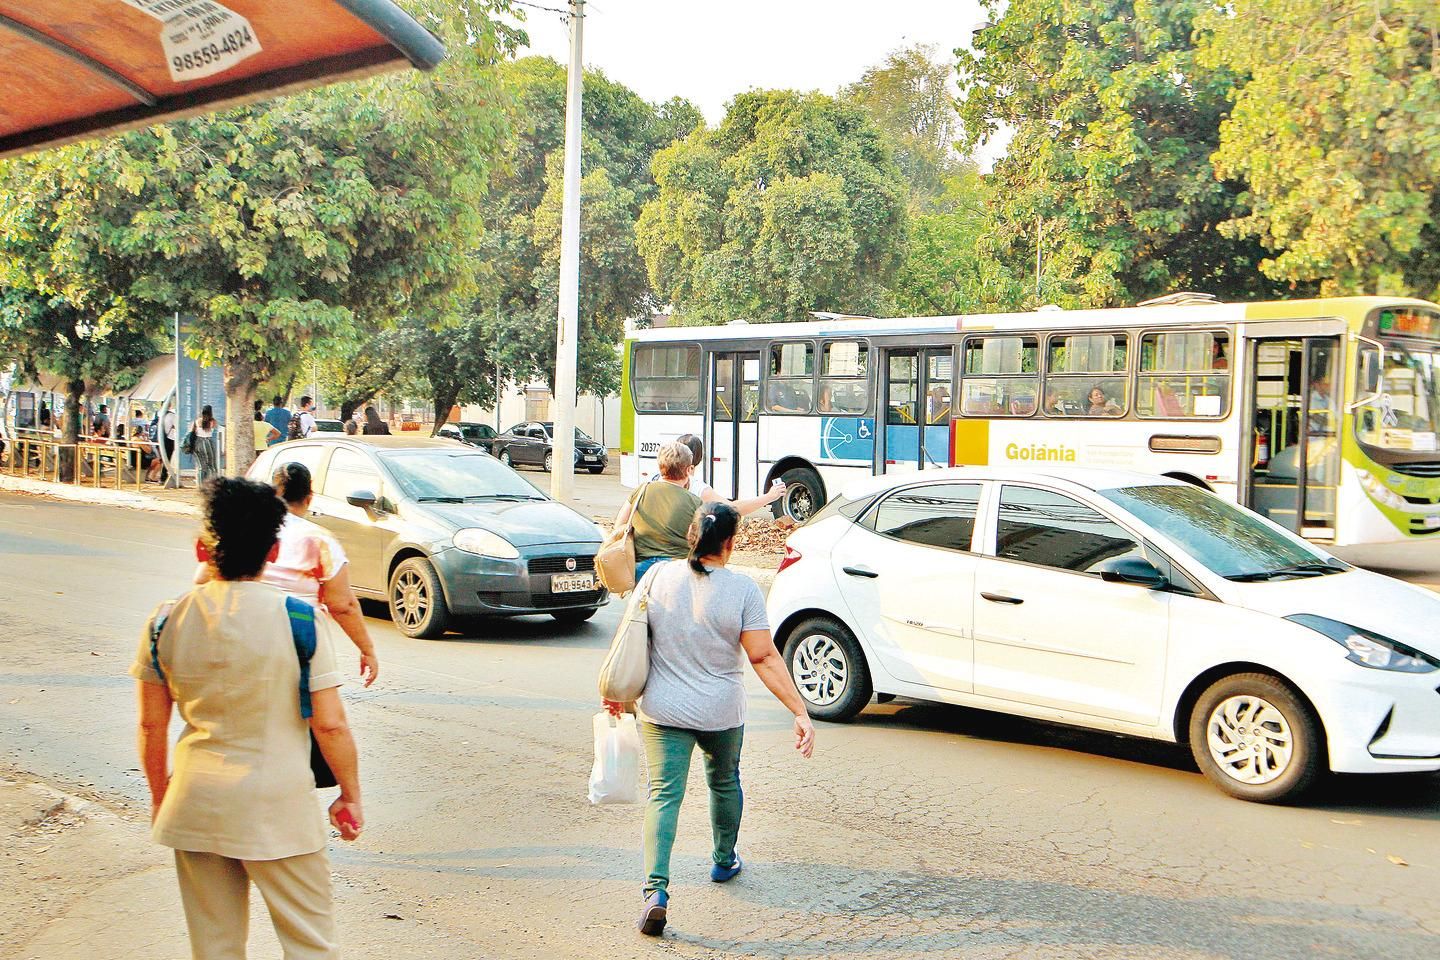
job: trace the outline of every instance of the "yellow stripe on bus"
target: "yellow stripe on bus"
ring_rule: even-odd
[[[952,464],[957,465],[988,465],[989,437],[990,420],[982,419],[953,420],[952,427]]]

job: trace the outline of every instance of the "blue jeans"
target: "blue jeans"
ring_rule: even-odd
[[[664,562],[672,558],[660,556],[642,559],[637,561],[635,575],[635,580],[637,584],[646,572],[653,566],[658,563]]]
[[[738,767],[743,743],[744,726],[718,731],[701,731],[670,727],[642,721],[640,725],[646,753],[650,780],[649,798],[644,821],[645,895],[657,890],[668,890],[671,856],[693,751],[697,745],[703,754],[708,787],[714,863],[728,866],[733,862],[743,808],[743,798]]]

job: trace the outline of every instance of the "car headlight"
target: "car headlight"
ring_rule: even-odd
[[[1312,614],[1296,614],[1284,618],[1310,628],[1330,638],[1348,650],[1347,659],[1368,668],[1410,673],[1426,673],[1440,669],[1440,661],[1399,641],[1336,620]]]
[[[456,532],[453,538],[453,544],[457,549],[474,554],[500,559],[517,559],[520,554],[513,544],[493,532],[479,528],[467,528]]]

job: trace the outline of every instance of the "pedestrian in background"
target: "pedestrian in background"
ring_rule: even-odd
[[[370,686],[378,676],[378,658],[359,603],[348,578],[348,558],[339,542],[329,531],[308,519],[313,497],[312,476],[308,468],[301,463],[289,462],[280,465],[272,475],[273,488],[288,510],[278,534],[278,554],[264,569],[262,580],[328,614],[345,633],[360,653],[360,676],[365,686]],[[214,577],[213,565],[201,562],[193,579],[197,585]]]
[[[254,440],[255,450],[257,454],[264,451],[268,446],[280,437],[280,431],[265,420],[257,400],[257,405],[254,415]]]
[[[360,431],[359,424],[352,418],[346,420],[343,425],[344,433],[349,436],[358,435]]]
[[[300,409],[289,420],[286,439],[301,439],[309,436],[316,428],[313,399],[308,396],[302,396],[299,405]]]
[[[284,407],[284,398],[276,394],[272,400],[272,407],[265,413],[264,418],[277,432],[276,438],[270,444],[281,442],[286,438],[291,417],[291,412]]]
[[[197,484],[203,484],[219,474],[218,463],[217,426],[213,413],[212,406],[207,404],[202,407],[201,414],[192,425],[189,437],[191,448],[188,452],[195,458],[197,472]]]
[[[703,462],[704,446],[700,438],[692,434],[687,434],[678,438],[676,442],[686,445],[692,456],[692,470],[688,489],[704,503],[719,502],[728,502],[743,518],[768,506],[785,496],[786,486],[783,481],[776,479],[767,492],[757,497],[727,501],[708,483],[700,476],[700,466]]]
[[[697,509],[688,531],[689,563],[665,562],[655,572],[648,589],[649,672],[638,708],[651,784],[643,831],[646,878],[639,927],[644,934],[659,935],[666,924],[669,900],[670,860],[693,752],[698,746],[704,759],[712,833],[712,882],[725,883],[742,871],[742,862],[736,847],[743,805],[739,768],[746,712],[742,654],[767,688],[794,715],[795,748],[808,759],[813,750],[815,729],[771,635],[760,588],[750,578],[725,568],[732,553],[740,516],[728,503],[711,503]],[[606,709],[618,715],[623,705],[606,701]]]
[[[687,537],[692,518],[701,504],[700,498],[688,490],[693,467],[690,449],[677,441],[662,445],[657,452],[658,480],[641,484],[621,508],[614,522],[615,529],[622,528],[633,519],[636,563],[635,579],[636,584],[652,565],[662,560],[689,556],[690,545]]]
[[[160,427],[161,443],[164,454],[164,460],[161,479],[163,483],[168,478],[170,465],[175,462],[175,452],[178,429],[178,416],[173,408],[167,408],[160,419]]]
[[[363,435],[391,435],[388,425],[380,419],[375,406],[367,406],[364,411],[365,420]]]
[[[329,806],[329,821],[347,841],[357,838],[364,826],[356,750],[337,689],[340,684],[327,620],[315,618],[316,643],[305,690],[313,713],[307,723],[301,712],[301,671],[284,592],[256,580],[277,549],[276,537],[286,512],[269,485],[221,477],[203,488],[205,529],[195,549],[215,569],[215,578],[155,612],[142,636],[131,672],[139,684],[139,750],[151,797],[152,836],[156,842],[172,848],[194,960],[232,960],[246,956],[250,883],[260,888],[285,958],[339,958],[324,818],[315,802],[310,733],[340,785],[340,796]],[[185,723],[170,767],[167,739],[173,708]]]

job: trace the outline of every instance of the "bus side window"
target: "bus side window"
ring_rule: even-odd
[[[1039,392],[1038,361],[1038,338],[1031,336],[990,336],[967,338],[963,347],[960,415],[976,417],[1026,417],[1035,414]]]

